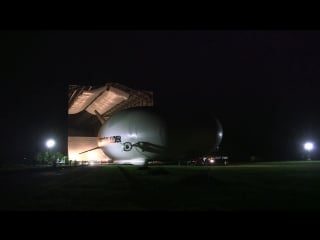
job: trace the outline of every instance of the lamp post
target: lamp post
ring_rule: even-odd
[[[307,160],[311,160],[310,152],[311,154],[311,152],[314,148],[314,144],[311,142],[307,142],[304,144],[304,148],[307,152]]]
[[[48,156],[49,154],[49,160],[51,156],[51,151],[50,151],[55,145],[55,141],[53,139],[49,139],[46,141],[46,145],[48,149],[48,154],[49,152]],[[56,160],[53,160],[53,164],[54,168],[56,166],[55,161]]]

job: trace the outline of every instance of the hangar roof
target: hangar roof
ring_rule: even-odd
[[[96,111],[106,120],[113,114],[118,111],[132,107],[145,106],[153,106],[153,92],[149,91],[132,89],[118,83],[110,82],[112,83],[107,83],[103,86],[91,86],[69,85],[68,102],[69,136],[96,136],[97,130],[101,125],[96,115]]]

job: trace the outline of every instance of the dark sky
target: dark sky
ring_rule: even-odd
[[[15,159],[33,155],[40,149],[44,148],[44,140],[49,136],[54,136],[61,143],[57,147],[64,151],[67,137],[67,100],[68,84],[102,85],[108,82],[118,82],[132,88],[150,90],[154,92],[154,99],[156,107],[174,110],[178,108],[188,117],[192,109],[199,109],[215,113],[222,123],[224,129],[223,150],[234,159],[247,161],[252,154],[267,160],[301,159],[301,143],[307,139],[313,139],[317,144],[320,134],[319,121],[320,113],[318,96],[320,71],[320,31],[255,31],[211,30],[129,31],[73,31],[52,31],[0,31],[0,75],[2,86],[2,113],[4,140],[2,145],[5,153],[5,159]]]

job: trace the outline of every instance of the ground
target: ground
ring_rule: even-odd
[[[221,211],[256,210],[260,211],[277,210],[311,211],[320,209],[320,173],[320,161],[301,161],[299,162],[276,162],[256,163],[220,166],[151,166],[146,169],[142,169],[137,166],[124,165],[86,166],[59,168],[44,168],[13,170],[0,169],[0,210],[32,210],[111,211],[139,211],[158,210],[181,211]]]

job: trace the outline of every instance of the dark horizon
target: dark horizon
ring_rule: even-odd
[[[215,30],[181,31],[105,31],[1,31],[1,78],[5,94],[2,97],[4,112],[2,116],[6,141],[5,158],[20,159],[24,156],[32,157],[38,151],[44,148],[44,140],[50,136],[57,138],[60,144],[56,147],[64,151],[67,138],[67,93],[69,84],[86,85],[102,85],[108,82],[117,82],[134,89],[150,90],[154,92],[154,105],[169,112],[179,110],[188,116],[196,109],[214,113],[222,123],[224,131],[224,138],[221,145],[224,152],[234,160],[248,161],[252,155],[265,160],[286,160],[303,159],[302,143],[310,138],[317,144],[320,135],[319,122],[320,112],[317,100],[320,54],[320,31],[220,31]],[[315,148],[314,157],[319,157],[319,151]]]

